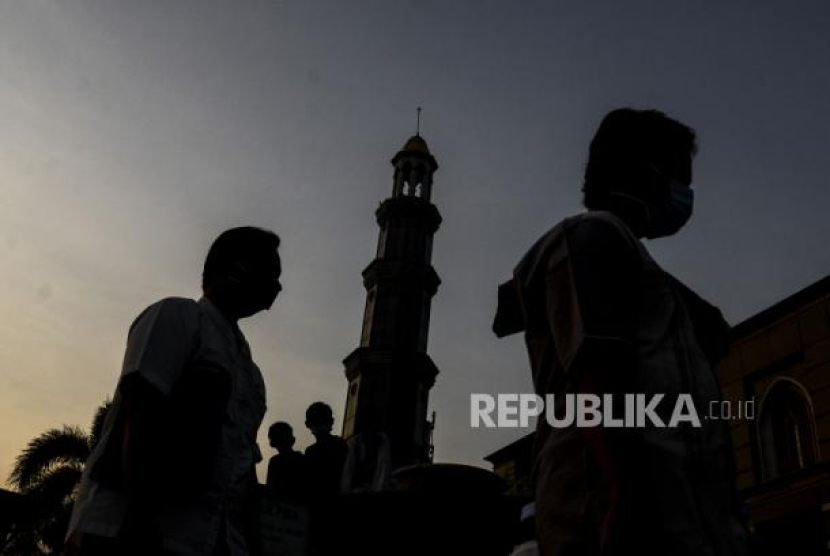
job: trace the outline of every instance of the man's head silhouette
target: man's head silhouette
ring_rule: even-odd
[[[282,288],[279,280],[282,271],[280,258],[277,252],[281,239],[271,231],[254,227],[231,228],[219,235],[212,245],[206,258],[203,272],[202,285],[205,296],[215,303],[229,318],[236,319],[248,317],[262,310],[270,308]]]
[[[321,435],[324,436],[330,434],[334,421],[332,408],[323,402],[318,401],[313,403],[307,408],[305,424],[316,437]]]
[[[294,447],[295,439],[292,427],[286,422],[279,421],[270,426],[268,433],[270,445],[275,448],[280,452],[290,450]]]
[[[693,195],[690,187],[692,180],[692,159],[698,150],[693,129],[655,110],[638,110],[624,108],[611,111],[602,121],[591,143],[584,178],[584,205],[590,210],[607,210],[620,216],[638,236],[653,238],[675,234],[691,216]]]

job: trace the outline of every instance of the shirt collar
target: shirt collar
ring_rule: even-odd
[[[198,302],[215,321],[220,323],[223,327],[228,329],[231,335],[242,353],[250,358],[250,348],[244,335],[236,322],[233,321],[223,314],[215,304],[208,298],[204,296]]]
[[[215,319],[224,325],[232,328],[234,324],[230,319],[226,317],[210,299],[204,296],[199,299],[198,304],[203,308]]]

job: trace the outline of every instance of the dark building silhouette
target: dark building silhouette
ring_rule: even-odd
[[[725,400],[755,399],[755,419],[734,421],[732,428],[739,485],[748,510],[754,555],[762,556],[786,553],[808,556],[827,553],[830,540],[830,275],[735,326],[731,352],[718,368]]]
[[[796,554],[800,556],[826,555],[830,549],[830,279],[829,275],[733,327],[729,354],[720,362],[717,371],[725,403],[722,414],[733,416],[730,420],[738,484],[746,508],[753,556]],[[493,471],[507,483],[509,492],[527,498],[533,496],[530,483],[533,432],[485,457],[493,466]]]
[[[438,371],[427,351],[431,301],[441,281],[431,263],[433,236],[441,222],[441,216],[431,201],[433,174],[439,167],[423,138],[415,134],[391,160],[394,170],[392,196],[382,202],[375,215],[380,229],[376,258],[362,273],[367,294],[360,346],[344,360],[348,389],[342,435],[346,439],[364,430],[371,415],[380,415],[380,428],[389,438],[392,468],[431,461],[431,424],[427,419],[428,396]]]

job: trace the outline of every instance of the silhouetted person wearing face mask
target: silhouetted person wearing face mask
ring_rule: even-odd
[[[538,240],[514,269],[513,279],[499,288],[499,307],[493,329],[500,336],[524,330],[536,393],[555,395],[556,415],[564,418],[568,393],[611,394],[615,416],[621,416],[626,393],[665,394],[654,413],[667,425],[663,429],[646,419],[644,428],[553,426],[540,417],[534,446],[537,530],[541,551],[545,556],[596,555],[704,555],[733,556],[746,554],[746,538],[740,522],[730,433],[727,421],[706,419],[711,402],[722,399],[713,366],[728,351],[728,327],[720,312],[658,266],[641,241],[675,235],[692,214],[692,159],[697,150],[693,130],[657,111],[622,109],[607,114],[591,143],[583,189],[586,212],[563,220]],[[689,394],[700,419],[700,427],[687,422],[668,425],[679,394]]]
[[[166,298],[145,309],[130,327],[121,375],[100,441],[86,465],[68,533],[69,546],[84,555],[159,554],[194,556],[247,556],[253,548],[249,524],[255,523],[255,464],[262,459],[255,438],[266,409],[264,381],[237,321],[270,308],[280,291],[281,260],[277,252],[280,240],[273,232],[245,226],[223,232],[211,246],[204,265],[201,300]]]
[[[334,421],[332,410],[328,405],[322,402],[315,402],[309,406],[306,412],[306,425],[315,437],[315,443],[307,447],[305,452],[308,486],[310,497],[315,500],[338,494],[344,465],[348,449],[346,443],[342,438],[331,434]]]
[[[293,449],[295,441],[292,428],[287,422],[276,422],[269,429],[269,437],[270,445],[278,450],[278,454],[271,458],[268,466],[266,486],[271,494],[277,499],[294,502],[300,502],[304,496],[305,476],[305,459],[302,453]]]

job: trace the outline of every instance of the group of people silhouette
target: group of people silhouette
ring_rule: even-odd
[[[378,428],[376,419],[369,419],[367,428],[353,437],[348,443],[339,436],[332,434],[334,419],[331,407],[319,401],[310,405],[306,412],[305,424],[315,438],[315,442],[306,448],[304,453],[294,449],[295,439],[293,429],[289,423],[282,421],[275,422],[268,429],[269,444],[278,451],[269,461],[266,482],[266,490],[270,496],[278,500],[297,503],[313,502],[339,494],[382,490],[388,486],[391,472],[388,437]]]

